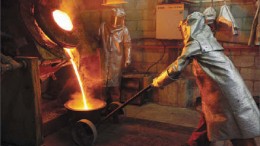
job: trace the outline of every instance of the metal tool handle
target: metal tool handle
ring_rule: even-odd
[[[121,105],[119,106],[105,117],[104,119],[100,121],[97,125],[101,124],[102,122],[108,119],[115,113],[126,106],[128,104],[140,95],[149,90],[150,88],[151,90],[152,85],[150,85],[146,87],[134,95],[134,96],[130,98]]]

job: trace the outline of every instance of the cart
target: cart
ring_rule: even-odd
[[[98,122],[95,124],[89,120],[87,119],[82,119],[78,121],[73,125],[72,130],[72,136],[73,140],[77,145],[82,146],[90,146],[94,144],[97,138],[98,133],[97,131],[97,127],[98,127],[104,122],[113,116],[113,120],[117,121],[118,115],[115,115],[119,113],[118,112],[122,111],[122,109],[132,101],[134,100],[140,95],[146,92],[152,88],[152,85],[149,85],[137,93],[122,104],[118,102],[112,102],[109,106],[111,111],[103,118]]]

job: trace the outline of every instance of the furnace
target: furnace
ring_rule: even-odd
[[[62,8],[62,1],[53,1],[45,0],[41,1],[25,0],[20,0],[18,6],[19,15],[26,28],[36,43],[40,58],[32,57],[22,57],[17,60],[23,61],[22,67],[26,66],[26,68],[16,73],[8,72],[8,76],[3,79],[2,97],[6,98],[1,101],[7,105],[3,107],[3,122],[3,141],[9,143],[27,145],[39,145],[44,142],[44,137],[69,124],[73,124],[82,118],[88,118],[94,122],[100,121],[100,110],[104,108],[107,104],[102,100],[97,98],[90,93],[92,89],[87,87],[87,82],[82,80],[82,72],[79,71],[80,59],[76,48],[79,44],[79,37],[77,25],[77,21],[70,12],[71,9]],[[18,117],[15,113],[8,115],[8,111],[12,108],[16,111],[22,111],[29,115],[25,117]],[[22,81],[21,83],[10,88],[14,82],[11,78]],[[15,104],[20,104],[16,106],[11,102],[17,98],[25,100],[23,101],[17,100]],[[19,95],[15,96],[9,92],[12,90],[16,91]],[[24,134],[14,131],[20,128],[20,131],[26,131]],[[55,80],[53,85],[48,83],[50,79]],[[11,118],[18,118],[10,123]],[[46,94],[51,92],[55,94],[50,95]],[[19,80],[24,76],[26,78]],[[24,85],[26,89],[21,88]],[[20,125],[24,120],[24,124]],[[11,69],[6,68],[7,71]],[[17,68],[21,68],[19,65]]]

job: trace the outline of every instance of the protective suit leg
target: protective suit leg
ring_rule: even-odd
[[[111,89],[110,90],[110,94],[112,102],[116,102],[114,101],[120,102],[120,90],[119,86],[115,86],[117,87],[110,87]]]
[[[120,102],[120,88],[117,86],[113,87],[105,87],[103,90],[103,95],[102,95],[104,100],[108,103],[106,104],[110,104],[112,102]]]
[[[210,146],[210,141],[208,140],[207,133],[206,123],[205,118],[203,114],[202,112],[201,115],[199,123],[195,131],[194,130],[190,137],[187,144],[190,146]]]

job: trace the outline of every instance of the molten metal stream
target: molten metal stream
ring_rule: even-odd
[[[74,58],[72,54],[71,49],[64,48],[70,57],[71,58],[70,60],[72,64],[76,75],[79,83],[82,94],[82,98],[84,106],[84,109],[88,109],[88,107],[85,94],[83,86],[80,75],[77,68],[76,64],[74,60]]]

